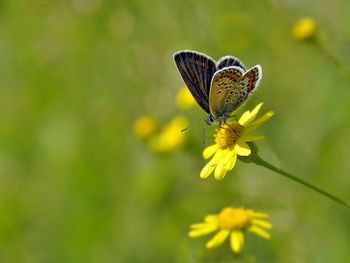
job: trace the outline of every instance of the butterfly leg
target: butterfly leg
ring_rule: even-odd
[[[206,129],[208,125],[209,124],[206,124],[203,129],[202,134],[203,132],[203,146],[206,142]]]
[[[230,132],[231,134],[234,130],[233,127],[228,123],[227,123],[225,119],[224,123],[226,126],[230,128],[231,129],[229,129],[225,127],[222,128]]]
[[[228,127],[230,127],[232,130],[232,127],[225,121],[221,122],[219,124],[219,129],[223,129],[228,131],[231,132],[231,130],[227,128]],[[227,127],[223,126],[225,125],[222,125],[223,122]]]

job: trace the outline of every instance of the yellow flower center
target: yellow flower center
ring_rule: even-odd
[[[224,208],[220,213],[218,219],[218,223],[220,228],[229,230],[236,229],[240,229],[249,227],[252,223],[253,216],[250,210],[246,210],[242,208]]]
[[[240,125],[236,120],[235,122],[233,122],[228,125],[225,124],[224,126],[220,128],[215,136],[215,141],[218,146],[222,149],[227,148],[232,146],[236,143],[243,131],[244,127]]]

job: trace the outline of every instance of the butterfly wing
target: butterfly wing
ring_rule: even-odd
[[[242,68],[234,66],[229,66],[231,67],[226,67],[216,72],[213,77],[211,84],[211,88],[210,92],[209,101],[210,113],[216,118],[223,115],[223,113],[230,103],[239,97],[238,88],[239,80],[240,82],[244,73]],[[231,100],[228,99],[230,96]]]
[[[245,100],[248,96],[252,95],[253,91],[259,86],[261,78],[262,78],[262,69],[260,65],[257,65],[246,71],[241,81],[240,80],[240,84],[242,88],[242,96]]]
[[[173,57],[179,72],[188,88],[195,99],[200,106],[209,114],[209,93],[211,80],[216,70],[215,61],[209,57],[204,54],[198,52],[185,50],[176,52]]]
[[[216,117],[227,117],[243,103],[252,93],[257,87],[262,77],[262,70],[260,65],[256,65],[244,73],[242,69],[234,66],[226,67],[216,72],[211,83],[211,89],[209,102],[211,113]]]
[[[216,64],[217,70],[219,70],[225,67],[234,66],[242,68],[245,72],[246,70],[246,68],[244,64],[237,58],[233,56],[223,56]]]

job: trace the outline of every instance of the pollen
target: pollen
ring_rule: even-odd
[[[227,207],[229,208],[224,208],[220,213],[218,217],[218,225],[223,229],[232,230],[237,229],[248,228],[252,225],[253,216],[250,210],[246,210],[242,208],[233,208]]]
[[[218,131],[216,135],[215,141],[220,148],[223,149],[229,148],[235,144],[241,135],[243,131],[244,127],[240,125],[236,120],[235,122],[231,123],[228,125],[226,124],[221,127]]]

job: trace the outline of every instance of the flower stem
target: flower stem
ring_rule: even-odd
[[[350,205],[346,202],[330,193],[315,186],[299,178],[280,169],[265,161],[259,157],[253,161],[256,165],[262,166],[275,172],[290,179],[303,185],[327,197],[333,200],[334,201],[346,206],[350,208]]]
[[[349,68],[347,68],[341,60],[328,49],[324,43],[324,41],[319,37],[315,39],[315,42],[318,47],[323,54],[329,62],[333,64],[338,71],[342,77],[349,79],[350,79],[350,73]]]
[[[307,182],[302,179],[284,171],[284,170],[278,168],[264,160],[259,156],[257,152],[258,150],[257,146],[253,143],[249,143],[249,146],[250,144],[252,150],[251,155],[240,159],[245,162],[251,162],[264,167],[281,175],[287,178],[303,185],[336,202],[350,208],[350,204],[347,202],[326,191],[315,186]]]

